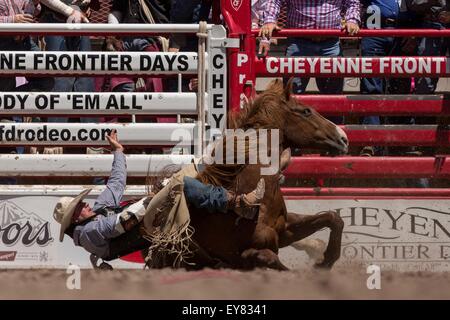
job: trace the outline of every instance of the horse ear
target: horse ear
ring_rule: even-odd
[[[287,168],[291,161],[291,150],[292,149],[288,148],[281,153],[280,158],[280,172],[284,171]]]
[[[291,97],[293,84],[294,77],[291,77],[287,83],[286,87],[284,89],[284,96],[287,102],[288,101],[289,101]]]
[[[266,91],[272,91],[272,92],[280,94],[280,95],[283,94],[283,81],[280,79],[276,79],[273,81],[271,81],[266,89]]]

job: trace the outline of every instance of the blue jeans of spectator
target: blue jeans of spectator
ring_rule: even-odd
[[[91,43],[89,37],[85,36],[75,36],[69,37],[54,35],[50,36],[45,36],[46,48],[47,51],[91,51]],[[55,80],[55,84],[53,90],[55,92],[95,92],[94,79],[91,77],[57,77]],[[47,122],[67,122],[68,118],[53,117],[49,117]],[[79,120],[82,122],[98,122],[98,118],[88,118],[84,117]],[[46,16],[44,22],[55,23],[61,22],[50,16]]]
[[[389,56],[392,50],[394,42],[394,37],[366,37],[361,40],[361,53],[362,57],[382,57]],[[361,94],[384,94],[386,90],[386,80],[383,78],[361,78],[361,82],[360,89]],[[363,117],[361,123],[364,125],[380,125],[380,116],[367,116]],[[376,146],[374,148],[374,154],[381,154],[381,148]]]
[[[361,53],[362,57],[382,57],[389,56],[392,50],[394,43],[394,38],[390,37],[364,37],[361,42]],[[361,81],[360,92],[363,94],[384,94],[386,89],[386,80],[383,78],[362,78]],[[379,116],[368,116],[363,118],[362,124],[371,125],[380,125],[380,120]]]
[[[199,0],[186,1],[184,0],[171,0],[170,23],[184,23],[188,24],[197,23],[201,21],[208,21],[210,11],[212,2],[206,2]],[[180,47],[180,51],[197,51],[198,38],[195,36],[190,36],[178,34],[170,37],[171,42],[175,41]],[[170,92],[178,92],[178,80],[175,78],[169,78],[165,80],[165,91]],[[188,91],[189,79],[183,79],[182,84],[182,91]]]
[[[317,42],[304,38],[291,38],[286,51],[286,57],[300,57],[312,56],[335,57],[342,56],[342,49],[338,38],[331,38],[321,42]],[[316,78],[317,86],[321,94],[339,94],[343,92],[344,80],[343,78]],[[304,93],[309,82],[309,78],[294,78],[293,83],[293,94],[300,94]],[[329,119],[338,124],[343,123],[343,117],[334,117]]]
[[[152,44],[149,40],[150,39],[143,38],[127,37],[123,39],[123,46],[125,51],[136,52],[144,51],[146,47],[147,47]],[[123,83],[116,86],[115,86],[113,91],[118,92],[131,92],[135,91],[136,88],[134,80],[129,82]]]
[[[417,56],[439,56],[442,54],[446,53],[442,51],[445,47],[443,38],[428,38],[418,38]],[[420,77],[415,79],[416,93],[419,94],[431,94],[435,92],[439,78]],[[424,22],[420,28],[427,29],[444,29],[444,26],[442,24],[435,22]]]
[[[188,203],[199,209],[205,209],[212,213],[216,212],[225,213],[227,212],[227,205],[228,201],[227,192],[225,188],[211,185],[206,185],[194,178],[188,177],[183,177],[184,187],[184,192],[186,199]]]

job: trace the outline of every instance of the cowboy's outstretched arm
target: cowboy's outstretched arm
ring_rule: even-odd
[[[93,209],[94,211],[100,208],[105,207],[118,207],[124,192],[126,185],[127,172],[126,169],[126,160],[125,156],[123,152],[123,147],[118,141],[117,137],[117,133],[114,129],[109,136],[107,136],[114,158],[112,166],[112,170],[105,190],[100,194],[95,203]]]

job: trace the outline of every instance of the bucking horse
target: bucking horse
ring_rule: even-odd
[[[316,263],[317,267],[331,268],[340,256],[343,221],[337,213],[332,211],[315,214],[300,214],[287,211],[280,187],[280,171],[270,175],[261,175],[261,169],[268,164],[261,164],[258,157],[257,164],[244,163],[221,164],[215,163],[208,165],[197,175],[197,179],[204,183],[223,186],[229,190],[234,190],[237,194],[249,192],[255,188],[261,177],[265,179],[265,193],[259,208],[259,214],[256,220],[238,219],[237,215],[231,211],[225,214],[212,214],[204,210],[190,208],[190,224],[194,230],[190,238],[194,248],[184,267],[226,267],[242,269],[250,269],[258,267],[288,270],[278,257],[279,249],[305,238],[324,228],[330,228],[329,240],[321,262]],[[344,131],[311,108],[298,103],[291,95],[290,81],[285,88],[282,81],[275,80],[265,91],[246,103],[244,109],[230,117],[230,128],[255,129],[257,133],[263,129],[279,129],[279,142],[275,151],[269,149],[269,152],[278,152],[278,157],[286,148],[303,148],[323,150],[335,154],[345,154],[348,150],[348,140]],[[270,142],[267,146],[271,148]]]

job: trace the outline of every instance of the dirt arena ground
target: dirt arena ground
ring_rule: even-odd
[[[450,273],[411,273],[381,272],[381,290],[368,290],[366,284],[368,276],[361,267],[344,270],[333,270],[329,272],[310,270],[298,270],[286,272],[280,272],[269,270],[258,270],[247,272],[228,270],[205,270],[194,272],[187,272],[183,270],[121,270],[107,271],[81,270],[81,290],[68,290],[66,286],[68,274],[63,270],[0,270],[0,300],[7,299],[230,299],[234,300],[247,299],[415,299],[450,299]]]

